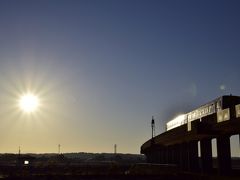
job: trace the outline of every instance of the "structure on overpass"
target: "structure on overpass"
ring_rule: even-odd
[[[233,135],[240,135],[240,97],[230,95],[228,96],[222,96],[188,113],[182,115],[170,121],[166,125],[166,132],[151,138],[141,146],[141,153],[145,154],[149,163],[170,164],[176,164],[181,169],[185,171],[196,172],[211,173],[213,170],[212,147],[211,141],[216,137],[217,151],[217,160],[219,173],[224,174],[230,173],[232,169],[231,160],[231,154],[230,137]]]

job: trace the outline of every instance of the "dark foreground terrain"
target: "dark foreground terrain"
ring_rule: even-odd
[[[233,180],[240,180],[240,171],[235,170],[230,174],[225,176],[221,176],[216,172],[212,174],[192,173],[184,172],[177,169],[177,167],[170,165],[162,165],[146,164],[142,163],[140,164],[130,165],[114,163],[99,164],[95,164],[61,165],[35,166],[1,166],[0,168],[1,174],[0,178],[5,179],[27,179],[48,180],[46,179],[73,180],[77,179],[84,180],[93,180],[97,179],[102,180],[131,180],[135,179],[142,180],[177,180],[181,179],[188,180],[224,180],[228,179]]]
[[[236,168],[227,175],[224,176],[219,173],[216,168],[212,174],[194,173],[184,172],[174,165],[154,164],[147,164],[144,157],[140,155],[129,155],[120,154],[116,155],[112,154],[89,154],[79,153],[81,154],[55,155],[57,154],[49,155],[20,155],[8,154],[0,155],[0,179],[30,179],[45,180],[49,179],[64,180],[73,180],[77,179],[82,180],[132,180],[136,179],[141,180],[177,180],[181,179],[188,180],[236,180],[240,180],[240,171]],[[239,159],[235,159],[233,163],[236,167],[240,167],[240,163]]]

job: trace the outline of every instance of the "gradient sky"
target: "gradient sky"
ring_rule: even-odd
[[[166,122],[180,113],[187,112],[224,94],[240,95],[240,10],[240,1],[234,0],[168,0],[164,1],[158,0],[64,0],[0,0],[0,152],[17,152],[20,145],[23,152],[57,152],[57,145],[61,143],[63,152],[113,152],[114,143],[118,145],[118,152],[127,153],[139,153],[141,144],[151,137],[151,115],[155,116],[157,134],[164,131]],[[38,95],[42,104],[39,110],[31,115],[22,113],[17,106],[18,97],[25,92],[32,92]],[[237,140],[233,142],[238,147]],[[234,152],[238,151],[237,147]]]

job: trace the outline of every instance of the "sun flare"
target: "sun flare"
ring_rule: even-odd
[[[29,93],[24,95],[23,95],[20,97],[19,104],[20,109],[24,111],[25,112],[30,113],[35,111],[35,109],[36,111],[39,105],[39,99],[36,95]]]

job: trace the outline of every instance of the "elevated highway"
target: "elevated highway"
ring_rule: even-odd
[[[227,105],[221,105],[224,107],[209,115],[203,116],[191,121],[186,121],[186,123],[171,129],[159,135],[154,137],[146,142],[141,147],[141,153],[146,155],[147,161],[151,163],[168,164],[175,164],[185,171],[210,173],[213,171],[212,150],[212,145],[211,143],[212,139],[216,138],[217,148],[217,154],[218,170],[220,174],[227,174],[231,173],[232,166],[231,165],[231,154],[230,137],[233,135],[240,135],[240,97],[234,96],[224,96]]]

